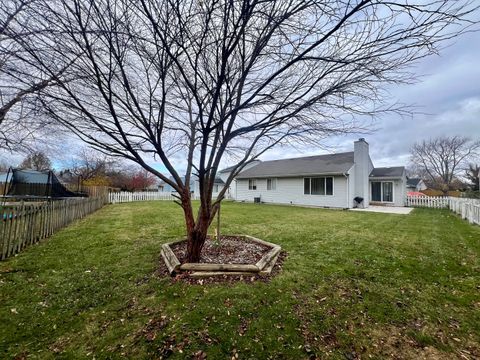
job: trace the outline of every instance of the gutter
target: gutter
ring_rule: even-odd
[[[275,178],[296,177],[302,177],[323,176],[330,176],[334,175],[343,176],[346,174],[343,172],[326,172],[324,173],[308,173],[286,174],[282,174],[256,175],[254,174],[250,175],[246,174],[248,175],[237,176],[236,179],[240,179],[267,178]]]
[[[403,180],[403,177],[402,176],[398,177],[371,177],[370,175],[369,180]]]

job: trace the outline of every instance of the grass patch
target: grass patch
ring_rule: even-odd
[[[418,209],[408,216],[250,204],[225,203],[222,209],[223,233],[245,233],[280,245],[288,252],[283,271],[269,282],[202,285],[190,285],[155,276],[161,244],[182,237],[184,230],[182,213],[176,205],[164,201],[109,206],[59,232],[49,239],[0,264],[0,358],[58,358],[184,358],[202,351],[211,359],[222,359],[237,354],[241,358],[290,358],[327,357],[340,358],[397,356],[402,358],[480,356],[480,227],[471,226],[447,210]]]

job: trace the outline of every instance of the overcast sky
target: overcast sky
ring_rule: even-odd
[[[409,149],[415,141],[443,135],[462,135],[480,139],[480,32],[464,35],[442,51],[440,56],[430,57],[421,61],[414,70],[418,75],[419,81],[416,85],[398,86],[390,89],[393,102],[415,105],[417,111],[424,113],[416,115],[412,118],[403,118],[394,115],[386,116],[378,120],[375,126],[376,130],[369,134],[351,134],[347,136],[330,138],[326,142],[328,150],[309,147],[301,149],[277,148],[265,154],[261,159],[266,160],[353,150],[353,141],[364,136],[370,145],[370,154],[375,166],[384,166],[407,165],[409,158]],[[21,156],[0,154],[0,159],[14,165],[21,160]],[[59,152],[67,155],[72,150],[70,143]],[[178,170],[182,171],[182,159],[178,159]],[[159,163],[154,166],[162,171],[166,169]],[[58,160],[55,164],[57,168],[62,165]]]
[[[419,75],[419,82],[413,85],[399,86],[390,89],[393,101],[415,106],[416,111],[422,113],[409,118],[391,115],[378,120],[374,131],[370,134],[353,134],[346,136],[330,138],[327,142],[330,146],[328,152],[353,151],[353,141],[364,136],[370,145],[370,154],[375,166],[384,166],[407,165],[409,160],[409,149],[414,142],[442,135],[462,135],[480,140],[480,32],[464,35],[442,51],[440,56],[430,57],[421,61],[413,70]],[[326,152],[318,149],[302,149],[302,151],[295,151],[284,149],[275,149],[265,155],[263,159],[271,159],[307,155],[311,155]]]

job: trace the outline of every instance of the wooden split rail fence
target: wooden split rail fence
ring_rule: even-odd
[[[50,236],[56,231],[74,221],[80,219],[104,206],[107,202],[106,196],[101,197],[87,198],[82,198],[33,203],[21,203],[14,205],[7,205],[0,209],[0,261],[19,252],[27,246],[35,243]]]
[[[458,214],[464,219],[468,220],[470,223],[480,225],[480,200],[478,199],[461,198],[451,197],[439,197],[417,196],[407,196],[406,202],[406,206],[417,207],[440,208],[447,208]]]

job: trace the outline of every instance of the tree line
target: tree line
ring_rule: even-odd
[[[128,165],[118,160],[99,153],[83,149],[74,157],[66,161],[62,161],[54,172],[62,183],[70,185],[71,190],[77,187],[79,191],[84,186],[105,186],[124,191],[143,191],[149,189],[154,189],[158,182],[157,178],[143,169],[137,166]],[[46,171],[52,169],[52,161],[48,155],[42,151],[32,151],[14,168],[39,171]],[[10,167],[6,164],[0,164],[0,172],[7,172]]]

